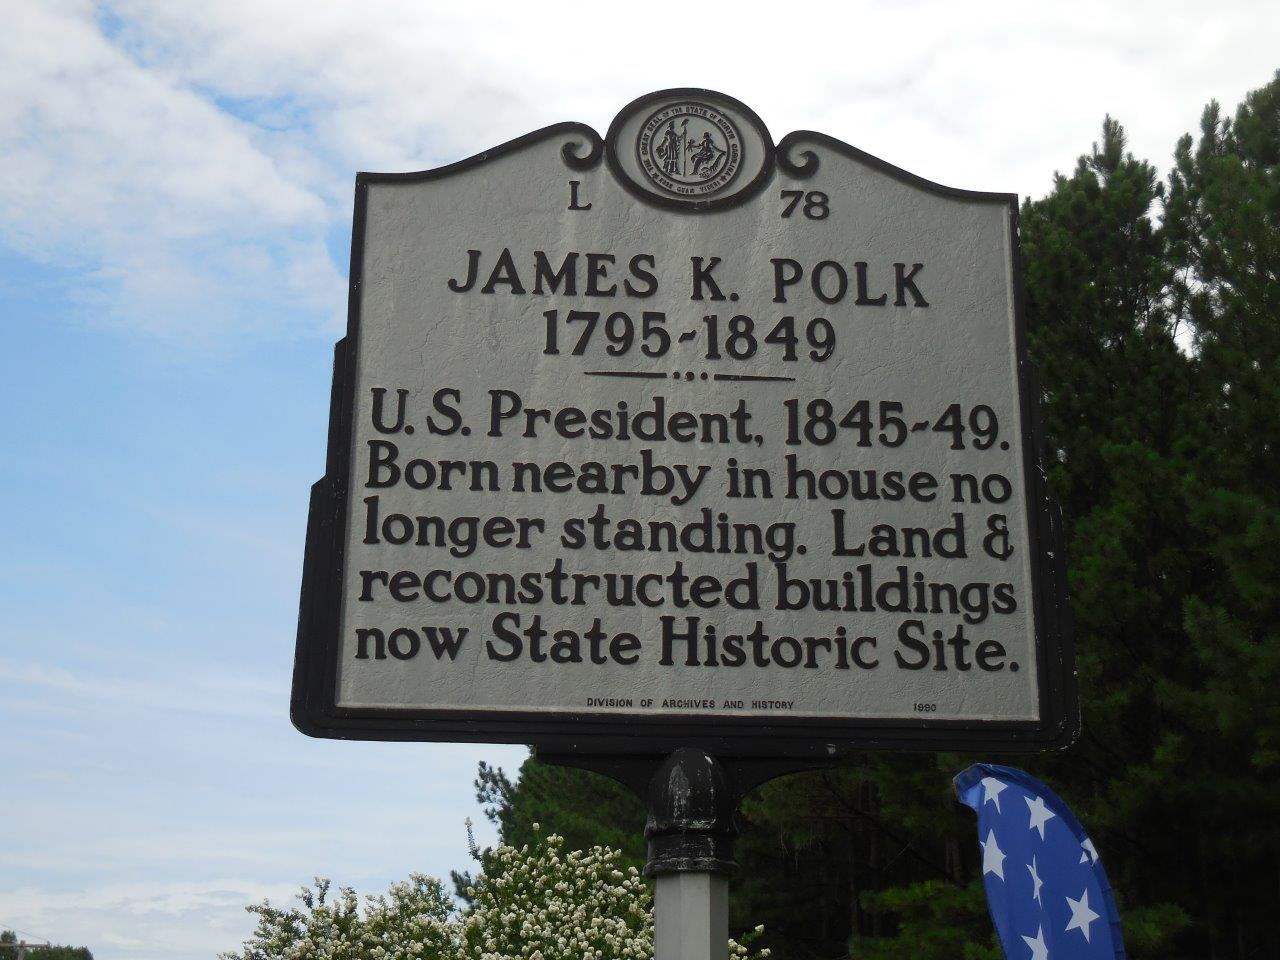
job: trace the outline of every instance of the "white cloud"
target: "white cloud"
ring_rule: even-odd
[[[124,0],[96,7],[85,0],[19,5],[0,34],[0,137],[7,173],[0,185],[0,222],[5,242],[27,254],[83,269],[85,315],[159,335],[207,342],[229,334],[270,335],[339,330],[346,292],[324,241],[331,230],[345,233],[355,169],[411,169],[440,165],[556,120],[581,119],[603,129],[626,100],[655,87],[689,84],[720,88],[756,106],[777,137],[795,127],[820,128],[923,175],[959,186],[1040,194],[1093,140],[1107,111],[1126,122],[1135,151],[1164,166],[1178,134],[1194,127],[1202,104],[1215,95],[1229,105],[1270,77],[1280,13],[1252,2],[1219,2],[1208,15],[1191,2],[1100,3],[1034,8],[1022,3],[817,3],[793,10],[771,3],[745,3],[703,26],[665,15],[637,16],[628,6],[564,2],[445,5],[406,0],[318,4],[304,0],[224,0],[218,3]]]
[[[9,828],[0,881],[0,922],[64,943],[87,944],[101,960],[136,960],[147,957],[195,960],[235,947],[253,928],[244,906],[268,898],[283,906],[317,872],[363,893],[377,893],[416,869],[448,880],[448,868],[466,865],[464,818],[477,756],[517,764],[524,751],[519,748],[479,748],[446,745],[339,744],[290,739],[287,752],[272,744],[271,767],[282,767],[297,789],[275,784],[265,772],[243,782],[244,768],[236,767],[229,778],[205,777],[183,784],[183,761],[163,749],[150,758],[153,769],[109,769],[121,761],[115,755],[102,767],[77,763],[75,787],[69,791],[43,779],[31,785],[47,799],[42,804],[0,802],[0,812]],[[476,828],[480,844],[493,843],[493,827],[481,821]],[[190,760],[215,766],[229,759],[216,752]],[[120,781],[140,778],[143,782],[131,788]],[[307,757],[320,762],[308,770]]]
[[[281,293],[297,308],[326,318],[341,295],[342,283],[321,247],[332,214],[322,199],[299,178],[286,176],[276,161],[254,142],[255,129],[217,108],[185,82],[138,64],[103,35],[89,3],[20,4],[0,33],[0,131],[6,174],[0,181],[0,222],[5,243],[32,257],[83,270],[85,307],[102,319],[167,334],[198,334],[224,326],[275,325],[252,314],[268,296],[275,308]],[[330,306],[322,310],[314,294],[323,293]]]
[[[8,5],[0,46],[0,244],[63,269],[88,318],[203,349],[237,336],[335,335],[347,293],[327,241],[347,233],[355,169],[411,170],[449,162],[548,123],[575,118],[603,129],[626,101],[656,87],[705,84],[742,98],[761,114],[776,137],[798,127],[822,129],[918,173],[956,186],[1038,193],[1094,139],[1107,111],[1125,122],[1135,152],[1161,164],[1211,96],[1230,106],[1272,75],[1280,11],[1254,2],[1036,5],[923,3],[743,3],[698,14],[594,3],[435,4],[412,1],[221,0],[217,2],[46,0]],[[166,537],[161,561],[146,553],[136,563],[173,565],[172,542],[207,564],[209,597],[254,600],[213,605],[199,591],[113,594],[89,548],[108,536],[88,526],[73,563],[5,559],[10,583],[75,583],[78,592],[51,593],[67,626],[53,636],[39,607],[23,592],[0,676],[6,762],[32,780],[31,792],[4,796],[0,816],[11,829],[0,873],[0,920],[91,947],[100,958],[206,958],[249,932],[242,906],[266,895],[286,901],[311,871],[384,871],[371,887],[418,867],[439,873],[465,863],[461,818],[476,811],[470,782],[479,756],[519,765],[520,748],[315,742],[294,734],[284,716],[297,552],[232,520],[182,514],[164,499],[128,537]],[[110,436],[101,471],[163,456],[121,428]],[[81,461],[56,456],[39,465],[39,484],[57,476],[70,495],[86,499]],[[224,464],[219,483],[278,487],[272,451],[251,471]],[[252,555],[257,593],[241,599],[227,556]],[[264,596],[283,597],[268,624]]]
[[[239,877],[196,882],[156,882],[112,883],[70,890],[23,886],[0,891],[0,902],[10,917],[21,917],[23,928],[68,944],[89,946],[97,954],[108,952],[119,957],[171,959],[175,956],[209,956],[211,943],[218,949],[233,949],[252,930],[253,920],[244,910],[245,905],[267,899],[284,904],[297,893],[297,885],[268,885]]]
[[[325,216],[324,204],[309,190],[282,175],[275,162],[252,142],[252,131],[196,94],[186,85],[139,65],[103,36],[87,3],[21,4],[0,35],[0,133],[6,145],[7,187],[3,195],[4,214],[21,238],[38,249],[50,241],[63,244],[97,231],[111,235],[140,227],[159,240],[182,240],[222,231],[251,235],[259,227],[321,223]]]
[[[1269,40],[1280,17],[1249,2],[1218,2],[1207,24],[1202,5],[1185,1],[1116,4],[1090,0],[1064,7],[1029,7],[1024,3],[814,3],[793,12],[772,2],[747,2],[697,28],[666,15],[643,16],[626,6],[579,2],[493,3],[468,7],[401,0],[321,6],[301,0],[228,0],[195,8],[158,0],[122,0],[118,7],[139,25],[134,40],[156,64],[239,99],[287,100],[308,110],[315,136],[341,163],[403,169],[444,162],[556,120],[581,119],[603,128],[626,100],[659,86],[703,85],[733,93],[758,108],[777,136],[796,126],[817,126],[903,164],[928,165],[937,178],[994,176],[1004,189],[1045,189],[1054,164],[1069,165],[1110,109],[1152,133],[1153,157],[1163,158],[1209,96],[1231,98],[1268,80],[1274,59]]]
[[[102,701],[126,705],[133,710],[207,714],[248,719],[271,719],[280,715],[279,686],[254,675],[214,674],[207,671],[196,673],[189,669],[166,676],[145,679],[100,673],[86,674],[45,662],[0,658],[0,683],[15,704],[43,704],[46,709],[69,714],[78,714],[98,710]],[[51,704],[44,700],[50,693],[58,698]]]
[[[324,219],[324,204],[311,192],[281,175],[273,160],[253,144],[250,130],[174,80],[140,66],[102,36],[87,4],[23,5],[0,33],[0,56],[6,65],[0,81],[0,134],[6,142],[4,210],[11,227],[26,225],[28,241],[38,247],[46,237],[61,242],[90,230],[110,233],[123,228],[144,227],[158,239],[186,239],[221,230],[242,234],[273,225],[312,224]]]

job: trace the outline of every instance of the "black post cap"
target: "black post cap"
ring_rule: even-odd
[[[722,765],[713,757],[696,748],[681,748],[672,753],[657,769],[649,784],[649,811],[644,833],[648,841],[648,861],[643,872],[649,876],[677,872],[709,872],[730,874],[736,871],[732,847],[737,830],[735,820],[738,798]]]

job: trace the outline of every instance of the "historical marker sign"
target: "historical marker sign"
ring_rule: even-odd
[[[865,745],[1045,747],[1068,743],[1076,724],[1059,527],[1039,470],[1034,387],[1025,358],[1019,300],[1016,197],[951,189],[920,179],[820,133],[793,132],[776,147],[762,121],[741,102],[709,90],[671,90],[643,97],[621,111],[604,140],[584,124],[558,124],[449,167],[413,174],[360,174],[357,182],[348,333],[336,352],[328,472],[312,492],[292,716],[305,733],[330,737],[529,742],[557,751],[653,753],[695,743],[723,756],[828,756]]]

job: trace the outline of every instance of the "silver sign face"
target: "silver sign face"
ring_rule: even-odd
[[[646,752],[695,738],[726,753],[796,755],[874,744],[1058,746],[1073,734],[1073,695],[1056,513],[1041,486],[1029,371],[1023,355],[1016,254],[1016,197],[940,188],[820,134],[794,133],[776,147],[762,121],[740,102],[709,91],[672,90],[642,98],[623,110],[604,140],[577,123],[553,127],[455,166],[413,175],[362,175],[358,183],[350,331],[339,351],[329,473],[314,493],[293,714],[304,731],[329,736],[502,740]]]

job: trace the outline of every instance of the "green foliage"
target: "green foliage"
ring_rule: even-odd
[[[895,906],[874,894],[926,881],[940,889],[960,887],[966,848],[954,838],[967,825],[950,794],[949,775],[956,765],[953,756],[921,754],[867,754],[838,769],[776,780],[755,793],[743,806],[744,834],[738,848],[743,869],[734,913],[758,917],[769,933],[767,941],[779,956],[820,957],[842,955],[847,943],[859,958],[867,948],[887,957],[902,930]],[[929,944],[904,940],[914,958],[952,960],[954,953],[931,954]],[[958,934],[948,929],[933,945],[955,942]]]
[[[867,960],[891,960],[902,955],[901,942],[914,943],[914,955],[921,958],[962,958],[966,960],[1003,960],[989,925],[980,922],[985,915],[985,894],[980,880],[975,879],[963,886],[936,880],[928,880],[901,887],[890,888],[884,892],[863,894],[862,900],[866,908],[898,917],[896,935],[885,939],[869,938],[861,942],[858,956]]]
[[[1029,351],[1040,372],[1048,480],[1063,509],[1083,717],[1083,738],[1063,755],[1004,758],[1048,780],[1081,817],[1098,845],[1117,894],[1130,957],[1243,959],[1274,953],[1271,925],[1280,866],[1280,604],[1280,75],[1249,96],[1229,120],[1214,103],[1204,111],[1199,138],[1181,139],[1166,189],[1150,164],[1129,154],[1121,124],[1107,117],[1098,143],[1042,199],[1024,203],[1020,219]],[[848,956],[873,960],[985,960],[999,955],[982,895],[973,821],[949,796],[950,777],[978,756],[868,754],[825,773],[792,776],[769,784],[744,803],[732,921],[763,920],[779,960]],[[514,787],[497,771],[481,770],[481,792],[504,836],[523,836],[532,813],[585,844],[608,835],[636,860],[641,806],[604,778],[527,762]]]
[[[406,882],[394,884],[386,895],[367,897],[362,912],[357,894],[350,888],[340,888],[336,897],[330,898],[330,881],[318,877],[312,887],[303,888],[297,897],[302,908],[278,908],[267,901],[247,908],[259,918],[255,932],[238,952],[220,954],[221,960],[407,960],[425,958],[444,960],[461,956],[461,937],[450,915],[452,905],[438,881],[416,873]]]
[[[1152,909],[1171,919],[1163,929],[1129,944],[1133,956],[1170,955],[1183,928],[1175,900],[1198,885],[1188,876],[1184,839],[1172,827],[1189,807],[1179,785],[1186,779],[1185,735],[1198,724],[1180,708],[1178,693],[1199,683],[1199,669],[1184,637],[1183,605],[1207,575],[1197,539],[1186,523],[1186,505],[1179,495],[1189,468],[1186,437],[1199,429],[1195,362],[1177,347],[1178,315],[1168,307],[1174,276],[1166,231],[1153,226],[1149,213],[1162,194],[1153,167],[1126,154],[1121,128],[1108,118],[1102,140],[1069,178],[1058,177],[1051,196],[1023,207],[1031,348],[1046,385],[1047,466],[1053,488],[1064,503],[1084,735],[1073,752],[1037,763],[1088,826],[1104,857],[1113,885],[1137,909]]]
[[[1181,747],[1187,761],[1205,771],[1185,792],[1202,812],[1185,843],[1193,848],[1204,895],[1182,898],[1182,908],[1198,921],[1206,949],[1222,956],[1267,950],[1273,939],[1268,929],[1276,901],[1273,882],[1280,859],[1280,708],[1273,691],[1280,682],[1280,429],[1280,74],[1267,86],[1248,95],[1232,119],[1223,118],[1216,102],[1204,110],[1198,142],[1187,136],[1178,143],[1166,215],[1178,277],[1174,301],[1194,327],[1201,421],[1185,442],[1191,467],[1181,487],[1189,525],[1203,558],[1204,578],[1183,605],[1184,628],[1200,682],[1170,692],[1194,726]]]
[[[54,946],[27,950],[27,957],[31,960],[93,960],[91,951],[84,947]],[[15,931],[3,930],[0,934],[0,960],[15,960],[18,955],[17,948],[5,945],[18,943],[19,939]]]
[[[519,848],[539,840],[538,823],[565,839],[569,849],[585,849],[598,845],[619,851],[625,866],[641,868],[646,852],[642,833],[645,817],[644,807],[632,793],[614,781],[578,770],[539,763],[531,757],[522,765],[517,782],[513,783],[502,770],[481,762],[476,782],[477,798],[487,818],[497,826],[502,843]],[[466,887],[471,884],[470,874],[453,874],[456,896],[469,903]]]

